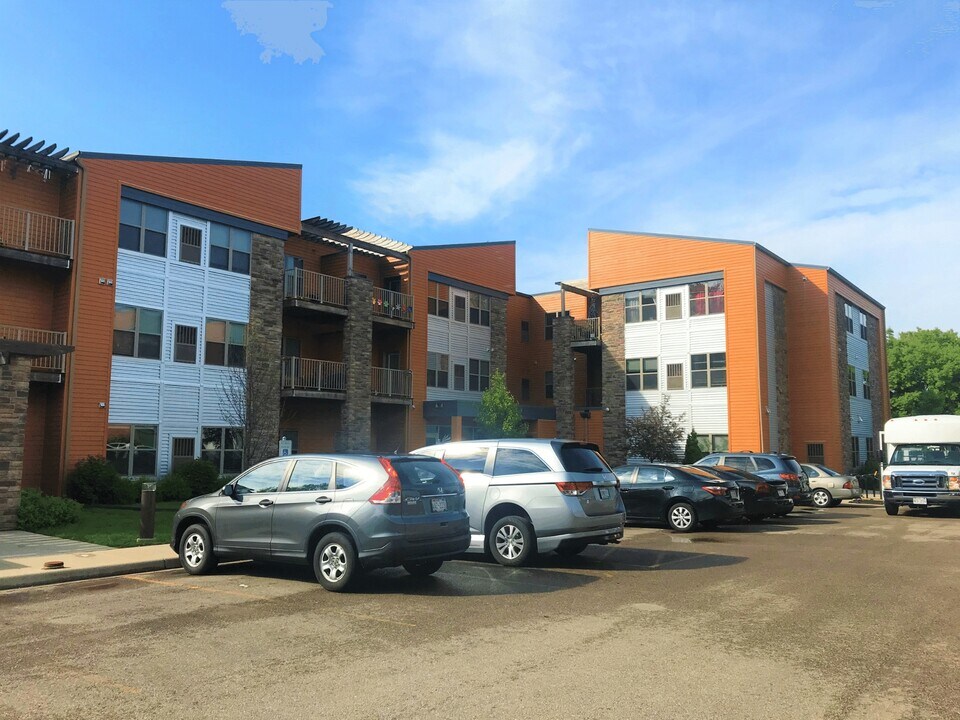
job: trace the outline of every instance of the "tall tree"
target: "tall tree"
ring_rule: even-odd
[[[679,458],[679,448],[684,443],[685,432],[683,425],[684,414],[675,417],[670,411],[668,400],[665,395],[659,406],[653,407],[640,416],[628,419],[626,425],[626,437],[628,456],[639,457],[656,462],[677,462]]]
[[[887,333],[888,380],[891,394],[891,408],[893,416],[897,417],[922,414],[960,414],[960,336],[953,330],[944,331],[937,329],[917,329],[895,335],[891,329]]]
[[[527,433],[527,425],[523,419],[519,405],[506,386],[505,374],[497,369],[491,377],[489,388],[483,392],[477,418],[477,422],[484,436],[490,438],[503,438],[524,437]]]

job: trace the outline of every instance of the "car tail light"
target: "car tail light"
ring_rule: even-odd
[[[848,481],[844,482],[842,486],[842,488],[848,490],[852,490],[852,482],[848,480]]]
[[[793,473],[780,473],[780,478],[786,481],[791,482],[798,482],[800,478],[797,474]]]
[[[728,488],[721,486],[711,485],[702,486],[703,490],[715,496],[724,496],[728,494]]]
[[[766,495],[770,493],[771,489],[770,485],[764,482],[758,482],[755,491],[757,495]]]
[[[457,478],[459,482],[461,491],[465,491],[465,487],[463,479],[459,471],[445,461],[441,459],[440,462],[445,466],[452,471]]]
[[[401,501],[401,484],[399,476],[396,470],[388,459],[380,457],[379,461],[386,471],[388,476],[387,481],[369,498],[369,502],[376,504],[399,504]]]
[[[886,474],[882,476],[882,487],[885,489],[892,489],[892,479],[891,475]]]
[[[948,489],[952,491],[960,491],[960,477],[950,476],[947,480]]]
[[[593,488],[593,482],[560,482],[555,483],[559,491],[566,496],[581,496]]]

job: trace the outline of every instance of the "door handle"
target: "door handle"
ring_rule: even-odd
[[[315,502],[319,504],[323,504],[327,503],[332,502],[332,498],[325,496],[321,496],[316,498]]]
[[[674,486],[666,485],[661,488],[665,490],[670,490],[674,489]]]
[[[273,505],[274,503],[275,502],[269,499],[263,499],[258,503],[259,505],[260,506],[265,508]]]

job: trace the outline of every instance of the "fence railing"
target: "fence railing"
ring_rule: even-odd
[[[14,207],[0,205],[0,246],[13,248],[25,251],[72,258],[74,239],[74,221],[47,214],[30,211]]]
[[[345,279],[301,269],[289,269],[285,272],[284,283],[284,293],[286,298],[305,300],[342,307],[346,307]]]
[[[589,318],[585,319],[573,319],[573,325],[571,342],[580,342],[599,341],[601,338],[601,331],[600,318]]]
[[[12,326],[0,325],[0,339],[24,342],[57,345],[66,345],[66,332],[61,332]],[[32,369],[43,372],[64,372],[64,356],[49,356],[35,357],[32,362]]]
[[[282,357],[282,389],[303,390],[322,392],[344,392],[346,388],[346,368],[345,363],[341,362],[292,357]]]
[[[414,301],[412,295],[380,288],[374,288],[373,295],[373,313],[378,316],[387,317],[409,321],[413,322]]]
[[[412,372],[408,370],[403,370],[373,367],[372,372],[371,392],[373,396],[412,399]]]

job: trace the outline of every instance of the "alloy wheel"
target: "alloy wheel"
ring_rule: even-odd
[[[678,529],[684,529],[689,528],[693,521],[693,517],[689,508],[683,505],[677,505],[671,509],[670,514],[672,524]]]
[[[828,507],[831,502],[831,496],[825,490],[819,489],[814,492],[812,499],[813,502],[817,507],[822,508]]]
[[[495,540],[497,552],[505,558],[512,560],[516,559],[523,551],[524,545],[524,540],[522,531],[514,525],[507,524],[500,528],[496,535]]]
[[[187,538],[184,544],[184,552],[183,554],[185,562],[192,567],[197,567],[203,562],[205,551],[205,545],[204,538],[198,533],[192,533]]]
[[[346,571],[347,559],[347,553],[341,545],[332,543],[324,548],[321,557],[320,568],[323,575],[328,581],[333,582],[339,581]]]

